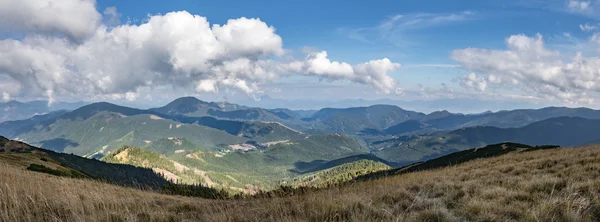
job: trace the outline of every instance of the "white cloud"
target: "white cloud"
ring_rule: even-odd
[[[566,0],[567,11],[572,13],[579,14],[591,17],[598,18],[598,12],[600,12],[600,1],[598,0]]]
[[[488,77],[488,84],[492,84],[507,87],[517,87],[526,93],[531,93],[543,98],[560,100],[571,103],[588,103],[594,100],[591,92],[600,92],[600,57],[584,57],[580,54],[568,60],[564,61],[560,53],[546,48],[542,36],[538,34],[535,38],[523,35],[513,35],[506,39],[508,50],[495,50],[472,48],[462,49],[453,51],[452,58],[461,63],[463,68]]]
[[[201,80],[196,86],[196,91],[201,92],[217,92],[218,90],[216,86],[217,82],[215,80],[211,80],[209,79],[207,80]]]
[[[327,53],[324,51],[320,51],[322,52],[313,53],[308,56],[305,63],[307,71],[314,74],[319,75],[328,75],[335,79],[336,78],[352,75],[354,71],[351,65],[347,63],[331,62],[327,57]]]
[[[96,11],[95,4],[95,0],[0,0],[0,28],[4,30],[11,30],[20,32],[33,33],[62,34],[74,40],[80,41],[94,34],[101,21],[101,15]]]
[[[22,88],[20,83],[6,76],[0,75],[0,93],[2,93],[3,97],[6,98],[11,98],[11,95],[17,95],[21,93]]]
[[[580,24],[579,26],[582,31],[593,31],[598,29],[598,26],[594,25],[591,25],[587,23],[585,24]]]
[[[470,11],[462,11],[464,12],[445,14],[426,13],[422,13],[403,15],[397,15],[389,17],[380,24],[377,28],[380,32],[388,33],[397,30],[417,29],[450,22],[463,21],[469,19],[474,13]]]
[[[256,84],[248,85],[246,81],[240,81],[230,76],[242,77],[253,82],[259,82],[262,80],[272,80],[277,78],[282,75],[293,75],[316,76],[323,80],[332,81],[340,81],[347,80],[356,83],[364,84],[372,86],[382,92],[386,93],[392,93],[396,84],[395,80],[387,74],[396,70],[402,65],[392,62],[386,58],[379,60],[374,60],[364,63],[353,65],[344,62],[332,61],[329,59],[326,51],[312,52],[303,60],[297,60],[289,62],[278,62],[271,60],[258,60],[240,59],[224,62],[223,64],[212,69],[215,74],[223,77],[223,81],[201,81],[196,88],[200,92],[210,92],[217,91],[219,84],[238,88],[247,93],[261,93]]]
[[[138,98],[139,94],[136,92],[129,92],[125,93],[125,99],[128,101],[134,101]]]
[[[466,88],[470,89],[474,89],[480,91],[486,91],[487,87],[487,81],[482,77],[477,76],[474,72],[464,76],[460,78],[460,85]]]
[[[6,92],[2,92],[2,100],[5,101],[10,101],[11,99],[11,98],[10,94]]]
[[[374,43],[383,41],[397,46],[401,46],[407,44],[410,42],[407,37],[409,31],[420,29],[472,19],[475,15],[475,12],[467,11],[456,13],[424,13],[408,14],[404,15],[400,14],[388,17],[382,21],[377,25],[369,27],[353,28],[340,28],[338,31],[348,36],[349,38],[364,42],[373,44]]]
[[[275,69],[285,73],[306,75],[319,77],[323,79],[332,81],[337,80],[347,80],[358,83],[370,85],[387,94],[392,93],[395,88],[396,82],[388,73],[397,70],[402,65],[392,62],[386,58],[378,60],[373,60],[364,63],[353,65],[343,62],[332,61],[329,59],[326,51],[312,53],[307,56],[304,61],[296,61],[285,64]]]
[[[567,4],[568,8],[573,11],[578,12],[583,12],[590,9],[590,1],[589,1],[570,0],[569,0]]]
[[[13,39],[0,40],[0,74],[4,73],[29,90],[19,94],[34,96],[46,95],[51,101],[57,96],[93,96],[99,94],[114,98],[133,100],[139,98],[139,88],[153,88],[163,86],[195,88],[199,92],[218,92],[220,88],[234,88],[248,94],[261,94],[260,84],[278,79],[281,75],[295,75],[316,76],[329,81],[346,80],[361,84],[366,84],[386,93],[392,92],[396,83],[388,73],[399,68],[401,64],[393,63],[388,59],[374,60],[353,66],[343,62],[330,61],[325,51],[311,53],[303,60],[277,61],[285,52],[281,37],[275,33],[275,28],[258,19],[245,18],[231,19],[224,25],[211,24],[203,17],[181,11],[151,16],[139,25],[127,24],[110,27],[104,24],[96,25],[101,18],[89,22],[86,27],[95,27],[92,33],[82,31],[75,25],[56,23],[57,19],[49,19],[48,27],[54,27],[58,31],[64,31],[68,38],[54,35],[45,35],[48,28],[28,30],[34,32],[19,40]],[[118,16],[116,8],[107,8],[104,13],[108,16]],[[27,23],[22,16],[8,15],[19,24]],[[73,5],[62,5],[47,9],[64,9]],[[81,40],[73,43],[70,37]],[[77,1],[83,3],[95,3],[87,1]]]

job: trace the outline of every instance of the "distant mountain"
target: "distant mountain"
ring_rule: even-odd
[[[270,110],[261,108],[249,107],[223,102],[208,102],[202,101],[194,97],[183,97],[177,99],[163,107],[150,109],[148,111],[160,113],[175,117],[180,121],[189,122],[189,118],[206,118],[204,119],[199,119],[201,124],[202,120],[211,121],[208,117],[219,120],[227,120],[248,122],[246,121],[269,123],[277,122],[288,128],[296,130],[307,130],[312,128],[314,124],[302,121],[301,118],[313,112],[310,111],[299,111],[299,114],[295,111],[287,109],[272,109]],[[218,126],[220,129],[224,126]]]
[[[54,111],[47,114],[39,115],[34,116],[28,119],[22,120],[7,121],[0,123],[0,135],[4,135],[9,137],[13,137],[19,133],[28,130],[32,129],[35,125],[50,120],[52,120],[69,112],[65,110],[61,110],[59,111]]]
[[[469,115],[461,114],[453,114],[445,113],[440,117],[441,113],[436,113],[436,118],[426,118],[422,120],[430,127],[445,130],[450,130],[474,126],[493,126],[502,128],[519,127],[535,122],[556,117],[580,117],[590,119],[600,119],[600,111],[586,108],[549,107],[545,108],[539,109],[526,109],[505,111],[501,111],[493,113],[488,112],[481,114],[473,114]],[[433,113],[427,116],[433,115]]]
[[[422,162],[419,162],[398,168],[389,170],[376,172],[366,175],[358,176],[357,181],[375,179],[383,177],[419,171],[432,170],[439,168],[451,166],[477,159],[494,157],[511,153],[516,153],[525,152],[542,149],[551,149],[558,148],[558,146],[551,145],[541,146],[532,146],[516,143],[500,143],[498,144],[488,145],[484,147],[465,150],[456,152]]]
[[[376,155],[389,161],[396,162],[400,162],[424,160],[473,147],[479,147],[491,144],[511,142],[534,145],[558,145],[564,147],[582,145],[588,144],[600,140],[600,119],[587,119],[579,117],[558,117],[537,122],[518,128],[501,128],[489,126],[483,126],[471,127],[448,132],[418,136],[407,136],[373,142],[370,145]]]
[[[502,128],[511,128],[524,126],[528,124],[552,118],[561,117],[578,117],[590,119],[600,119],[600,111],[586,108],[549,107],[540,109],[528,109],[492,112],[487,112],[479,114],[469,114],[451,113],[447,111],[437,111],[426,115],[393,125],[383,129],[371,128],[360,132],[370,135],[398,135],[427,129],[428,131],[443,130],[453,130],[470,127],[479,126],[492,126]],[[360,121],[359,118],[352,121]]]
[[[148,110],[152,111],[162,113],[170,115],[180,115],[196,117],[207,116],[211,114],[207,113],[211,110],[216,111],[221,111],[226,112],[244,109],[247,109],[248,107],[232,104],[225,102],[208,102],[202,101],[194,97],[181,97],[160,108],[153,108]]]
[[[574,146],[587,144],[591,141],[600,139],[600,119],[587,119],[579,117],[557,117],[536,122],[520,128],[475,127],[467,128],[451,132],[451,133],[459,136],[465,141],[470,142],[483,141],[486,143],[496,143],[496,141],[509,141],[534,145],[540,145],[551,144],[563,146]]]
[[[82,106],[87,103],[81,102],[71,103],[61,102],[53,103],[50,107],[47,101],[42,101],[20,102],[14,100],[4,103],[0,102],[0,123],[4,121],[10,121],[27,119],[32,117],[36,115],[41,115],[49,113],[53,111],[64,110],[73,110]]]
[[[69,152],[88,157],[100,157],[108,152],[124,145],[143,146],[150,142],[170,137],[185,138],[197,145],[198,149],[211,150],[217,150],[226,145],[253,141],[261,143],[281,140],[300,139],[304,134],[277,122],[253,122],[226,120],[221,120],[210,117],[198,117],[172,116],[150,110],[136,109],[102,102],[87,105],[73,111],[48,114],[26,120],[2,123],[0,131],[13,138],[18,138],[51,150],[62,152]]]
[[[294,110],[310,109],[315,110],[326,108],[336,108],[363,107],[380,104],[394,105],[408,110],[412,110],[425,113],[433,112],[446,109],[454,113],[476,113],[490,110],[513,109],[517,107],[532,109],[540,106],[537,104],[529,103],[526,101],[504,101],[485,99],[470,99],[462,98],[446,99],[424,100],[406,100],[384,99],[357,99],[335,100],[304,99],[292,100],[273,98],[266,95],[260,97],[260,100],[237,99],[231,99],[232,102],[246,106],[268,108],[268,109],[285,107]]]
[[[418,131],[426,128],[426,125],[421,122],[422,121],[414,120],[408,120],[399,124],[389,127],[384,130],[383,129],[383,134],[390,135],[396,135],[411,132]]]
[[[89,118],[101,112],[106,112],[117,113],[126,116],[131,116],[143,114],[158,115],[156,116],[168,117],[158,112],[154,112],[151,110],[145,110],[116,105],[111,103],[103,102],[96,102],[98,103],[93,103],[79,108],[63,115],[58,119],[68,119],[72,120],[79,119],[84,120]]]
[[[353,134],[369,128],[378,130],[382,130],[399,123],[409,120],[419,120],[425,116],[425,114],[412,111],[407,111],[396,106],[386,105],[374,105],[367,107],[358,107],[342,109],[328,108],[319,110],[308,118],[304,118],[305,121],[319,121],[326,125],[327,129],[332,131]]]

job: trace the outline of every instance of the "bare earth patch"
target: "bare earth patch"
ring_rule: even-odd
[[[254,145],[243,143],[245,144],[237,144],[229,145],[229,148],[232,150],[238,151],[237,150],[241,151],[245,151],[256,150],[257,149]]]
[[[175,182],[179,179],[179,176],[178,176],[174,174],[169,171],[159,168],[153,168],[151,169],[155,172],[163,175],[163,177],[170,181]]]
[[[155,120],[162,120],[164,119],[160,117],[155,115],[150,115],[150,117],[149,115],[150,119]]]
[[[274,141],[263,143],[261,145],[266,147],[270,147],[270,146],[282,143],[286,143],[290,141],[288,140],[280,140],[278,141]]]
[[[115,158],[122,162],[127,162],[128,160],[128,151],[130,150],[126,149],[121,152],[115,155]]]

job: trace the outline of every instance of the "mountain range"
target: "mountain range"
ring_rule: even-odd
[[[12,100],[7,102],[0,102],[0,122],[16,120],[21,120],[30,118],[36,115],[41,115],[49,113],[54,111],[65,110],[73,110],[87,104],[88,103],[82,102],[76,102],[72,103],[62,102],[58,102],[50,104],[46,101],[39,101],[21,102]]]
[[[137,109],[104,102],[88,104],[71,110],[53,111],[22,120],[0,122],[0,135],[52,150],[110,162],[153,168],[176,179],[190,184],[203,183],[234,190],[246,190],[247,185],[259,185],[265,187],[276,187],[283,180],[304,177],[318,171],[330,169],[357,169],[350,166],[369,166],[375,169],[398,167],[467,149],[505,142],[514,142],[532,145],[549,145],[572,146],[600,142],[600,135],[595,134],[600,128],[600,111],[584,108],[549,107],[540,109],[528,109],[472,114],[462,114],[438,111],[427,114],[403,109],[393,105],[376,105],[365,107],[337,108],[327,108],[315,111],[298,111],[287,109],[266,109],[239,105],[223,102],[205,102],[192,97],[182,97],[162,107],[147,109]]]

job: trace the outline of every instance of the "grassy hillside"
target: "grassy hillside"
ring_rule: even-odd
[[[152,169],[154,171],[170,181],[181,184],[200,184],[211,187],[227,188],[211,180],[206,174],[206,172],[193,168],[187,167],[169,159],[165,156],[154,152],[134,147],[124,146],[110,153],[100,160],[111,163],[125,164]]]
[[[290,197],[231,200],[209,200],[166,195],[115,186],[88,180],[79,180],[26,171],[0,162],[0,221],[130,221],[141,220],[168,221],[196,220],[201,221],[598,221],[600,217],[600,146],[589,146],[584,148],[543,150],[521,153],[513,153],[494,158],[473,160],[457,166],[435,170],[412,173],[359,183],[339,188],[328,189]]]
[[[18,141],[12,141],[0,136],[0,163],[8,164],[18,168],[47,173],[54,175],[81,178],[96,179],[120,185],[157,189],[165,186],[167,182],[164,178],[148,169],[136,167],[129,165],[105,163],[97,160],[84,158],[74,155],[54,152],[49,150],[40,149]]]
[[[372,173],[391,169],[391,167],[381,162],[365,159],[361,159],[356,161],[346,163],[336,166],[304,175],[288,180],[280,182],[282,185],[294,187],[326,187],[330,185],[334,185],[352,180],[360,176]]]
[[[143,150],[136,148],[126,154],[120,154],[123,149],[114,152],[103,159],[110,162],[131,164],[141,166],[161,169],[173,174],[170,178],[176,178],[186,183],[202,183],[235,190],[243,190],[248,186],[259,186],[263,189],[271,189],[278,185],[278,181],[298,176],[317,168],[324,169],[336,166],[344,163],[362,159],[358,158],[341,162],[345,158],[350,158],[357,155],[369,153],[367,149],[359,144],[357,140],[351,137],[337,134],[310,136],[297,140],[284,140],[273,143],[253,144],[240,144],[229,146],[224,146],[219,150],[184,149],[188,143],[185,139],[162,140],[150,142]],[[168,152],[158,152],[152,147],[157,144],[164,144],[163,150],[171,150]],[[181,165],[186,170],[173,170],[173,163]],[[120,155],[126,156],[129,158],[113,158]]]
[[[356,180],[364,180],[380,178],[381,177],[395,175],[412,172],[428,170],[451,166],[476,159],[495,157],[511,153],[529,152],[531,151],[543,149],[552,149],[560,147],[552,145],[538,146],[531,146],[523,144],[513,143],[502,143],[498,144],[489,145],[479,148],[474,148],[456,152],[422,162],[413,163],[399,168],[375,172],[357,177]]]

